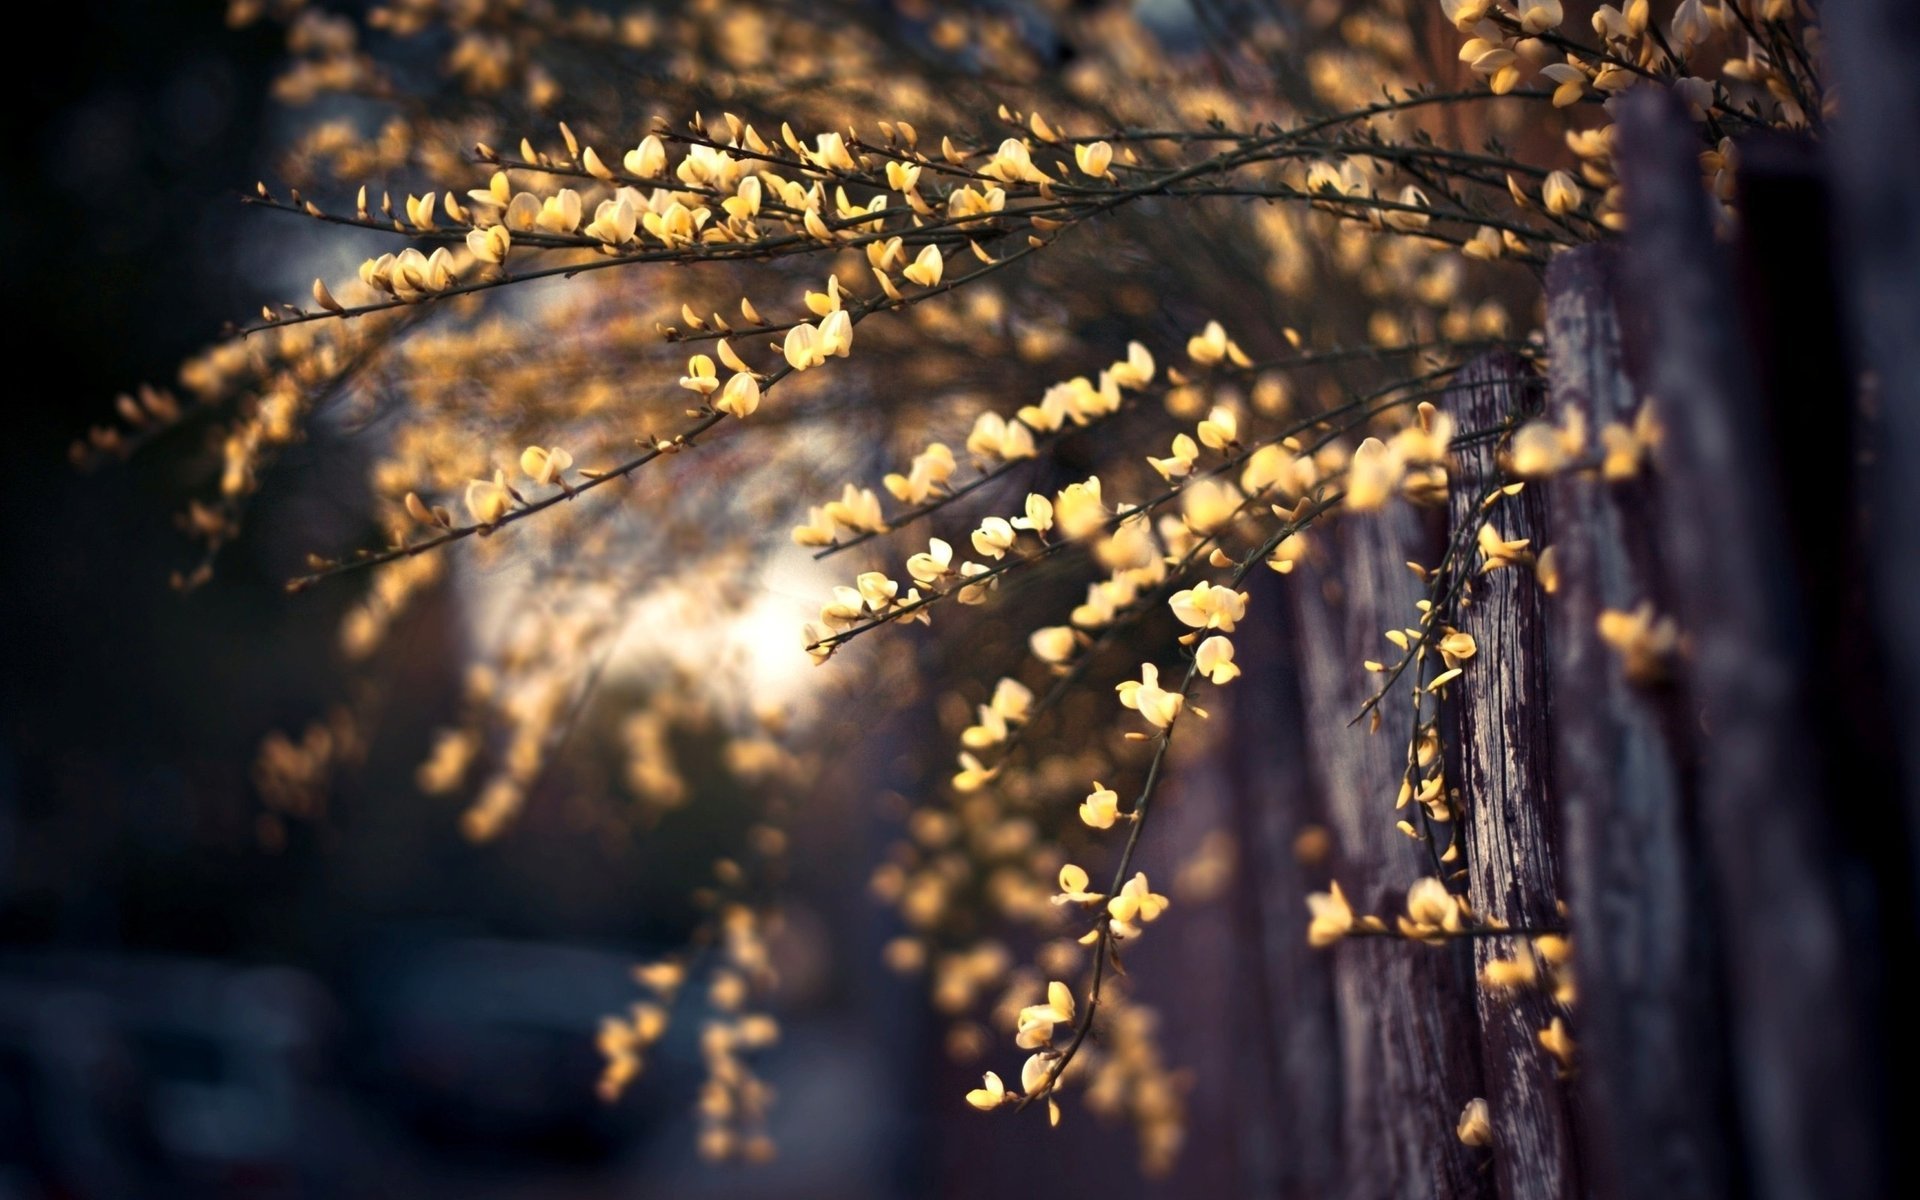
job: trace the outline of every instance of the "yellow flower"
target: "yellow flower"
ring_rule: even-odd
[[[472,479],[467,485],[464,498],[466,507],[476,523],[482,525],[493,525],[502,519],[511,508],[511,496],[505,484],[503,472],[496,471],[491,481]]]
[[[1631,613],[1615,610],[1604,610],[1597,619],[1597,631],[1600,637],[1621,656],[1625,675],[1629,681],[1639,684],[1657,683],[1667,676],[1670,661],[1678,650],[1680,641],[1678,626],[1671,616],[1656,617],[1652,602],[1644,602]]]
[[[1189,627],[1203,629],[1218,629],[1230,633],[1245,615],[1249,594],[1201,581],[1192,588],[1177,592],[1170,597],[1169,604],[1176,618]]]
[[[1379,438],[1367,437],[1356,447],[1349,463],[1347,485],[1344,502],[1347,507],[1359,511],[1368,511],[1380,508],[1391,498],[1404,475],[1405,465],[1402,456]]]
[[[1550,31],[1560,25],[1565,18],[1561,0],[1519,0],[1518,11],[1521,27],[1528,34],[1536,35]]]
[[[1049,1053],[1037,1053],[1030,1056],[1023,1064],[1021,1075],[1022,1092],[1031,1095],[1048,1080],[1053,1059]]]
[[[1432,941],[1444,933],[1460,931],[1463,927],[1463,904],[1460,898],[1449,892],[1442,881],[1433,877],[1423,877],[1408,888],[1406,900],[1407,914],[1399,919],[1399,927],[1404,936]]]
[[[1555,1016],[1547,1028],[1540,1030],[1537,1035],[1540,1045],[1555,1058],[1563,1070],[1572,1068],[1576,1048],[1562,1018]]]
[[[1210,449],[1224,451],[1238,443],[1238,418],[1232,410],[1223,406],[1215,406],[1208,417],[1199,424],[1196,431],[1200,443]]]
[[[1465,1105],[1456,1122],[1456,1133],[1462,1144],[1478,1147],[1488,1146],[1493,1142],[1488,1103],[1484,1098],[1474,1098]]]
[[[1472,237],[1461,248],[1461,253],[1467,257],[1483,261],[1490,261],[1500,258],[1506,249],[1501,231],[1490,226],[1481,226]]]
[[[1325,947],[1338,941],[1351,931],[1354,925],[1354,914],[1337,881],[1330,884],[1329,892],[1310,893],[1307,899],[1310,915],[1308,938],[1311,947]]]
[[[1224,685],[1240,675],[1240,668],[1233,662],[1234,648],[1230,640],[1223,636],[1216,635],[1203,640],[1196,653],[1195,662],[1200,673],[1207,676],[1214,685]]]
[[[1116,386],[1132,390],[1137,390],[1146,387],[1154,377],[1156,369],[1155,361],[1149,350],[1137,341],[1129,342],[1127,359],[1122,362],[1116,362],[1109,370],[1108,375]]]
[[[1095,781],[1094,787],[1080,807],[1079,814],[1083,823],[1090,827],[1098,829],[1111,829],[1118,819],[1118,793],[1106,788],[1099,781]]]
[[[1182,516],[1190,529],[1198,533],[1211,533],[1224,527],[1240,513],[1246,498],[1232,482],[1213,478],[1202,478],[1188,485],[1182,492]]]
[[[1471,634],[1455,630],[1449,633],[1439,641],[1438,647],[1448,668],[1457,667],[1461,662],[1474,656],[1477,652],[1477,643]]]
[[[583,214],[583,206],[579,194],[571,188],[561,188],[557,194],[542,201],[534,222],[537,228],[551,233],[570,234],[578,228]]]
[[[602,201],[596,208],[594,218],[583,231],[585,235],[612,246],[622,245],[633,240],[638,226],[638,213],[631,199],[623,195],[619,198]]]
[[[1005,553],[1013,544],[1017,535],[1008,519],[997,517],[985,518],[979,528],[973,531],[971,540],[976,552],[996,560],[1004,557]]]
[[[1029,714],[1033,698],[1031,690],[1017,680],[1004,676],[997,682],[988,706],[991,711],[1007,721],[1018,723],[1026,720]]]
[[[1052,528],[1054,521],[1054,512],[1052,502],[1044,496],[1036,493],[1029,493],[1024,503],[1024,515],[1012,519],[1010,523],[1013,528],[1032,531],[1037,534],[1043,534]]]
[[[470,253],[483,262],[494,264],[504,263],[511,245],[511,235],[506,226],[496,224],[484,229],[476,228],[468,231],[465,241]]]
[[[1478,532],[1478,545],[1483,557],[1482,573],[1513,566],[1526,565],[1532,561],[1532,555],[1526,551],[1531,539],[1503,540],[1491,523],[1484,523]]]
[[[928,551],[917,553],[909,557],[906,564],[907,573],[917,582],[926,585],[931,585],[942,580],[949,574],[952,557],[952,546],[940,538],[930,538]]]
[[[855,586],[862,600],[872,611],[879,613],[889,607],[898,593],[899,585],[881,572],[871,571],[861,573],[856,577]]]
[[[1124,707],[1138,711],[1152,724],[1161,728],[1171,725],[1181,709],[1184,699],[1181,693],[1168,691],[1159,687],[1157,666],[1149,663],[1141,665],[1142,681],[1124,681],[1116,687],[1120,702]]]
[[[1076,644],[1074,632],[1069,626],[1054,626],[1037,629],[1029,636],[1029,646],[1036,658],[1053,665],[1063,664],[1072,657]]]
[[[1380,214],[1381,220],[1387,227],[1402,232],[1412,232],[1426,229],[1430,223],[1430,215],[1424,211],[1408,211],[1414,209],[1424,210],[1431,204],[1424,192],[1416,186],[1408,185],[1402,189],[1396,201],[1407,208],[1383,210]]]
[[[979,415],[966,443],[967,451],[977,455],[1000,458],[1008,461],[1035,456],[1036,450],[1032,429],[1018,421],[1008,421],[998,413],[986,412]]]
[[[794,526],[791,535],[793,541],[799,546],[828,546],[834,542],[836,534],[835,523],[822,507],[810,506],[806,523]]]
[[[1497,958],[1489,960],[1480,972],[1480,981],[1483,986],[1494,991],[1506,991],[1532,985],[1537,980],[1537,973],[1532,957],[1528,956],[1509,959]]]
[[[1586,74],[1576,65],[1569,63],[1558,63],[1541,68],[1541,75],[1557,84],[1551,100],[1554,107],[1567,107],[1577,103],[1584,96],[1588,81]]]
[[[681,387],[695,392],[703,397],[711,395],[720,385],[713,360],[705,354],[694,354],[689,360],[687,372],[678,382]]]
[[[547,448],[529,446],[521,453],[520,464],[523,472],[540,485],[552,484],[561,478],[574,462],[572,455],[559,447]]]
[[[1056,494],[1053,504],[1055,524],[1067,538],[1076,539],[1090,535],[1104,527],[1109,515],[1102,501],[1100,480],[1095,476],[1082,482],[1071,484]]]
[[[1048,984],[1046,1003],[1027,1006],[1018,1011],[1016,1025],[1016,1045],[1023,1049],[1034,1050],[1051,1043],[1054,1026],[1071,1022],[1075,1011],[1075,1001],[1069,988],[1059,980]],[[1027,1072],[1023,1070],[1023,1090],[1031,1090],[1027,1082]]]
[[[943,276],[944,264],[941,250],[937,245],[929,244],[922,249],[912,264],[908,265],[902,272],[907,279],[923,287],[932,287],[940,283]]]
[[[822,350],[819,330],[809,323],[802,322],[789,329],[783,340],[782,346],[783,356],[794,371],[803,371],[823,363],[826,356]]]
[[[323,309],[330,312],[339,313],[344,311],[344,307],[331,293],[323,279],[316,277],[312,284],[311,293],[316,303]]]
[[[1582,190],[1571,174],[1563,170],[1556,170],[1548,175],[1542,186],[1542,201],[1549,212],[1556,214],[1565,214],[1578,208],[1582,202],[1583,195]]]
[[[1002,1080],[996,1073],[989,1071],[984,1074],[982,1087],[968,1091],[965,1102],[980,1111],[988,1111],[1000,1105],[1006,1101],[1008,1094]]]
[[[666,176],[667,154],[662,140],[656,135],[649,134],[634,150],[626,152],[622,162],[627,174],[644,179],[658,179]]]
[[[1291,572],[1295,564],[1305,558],[1308,551],[1308,544],[1305,534],[1296,533],[1290,535],[1281,541],[1266,561],[1270,568],[1283,575]]]
[[[743,419],[753,414],[758,408],[761,398],[761,389],[758,381],[752,374],[741,372],[731,376],[721,393],[720,399],[715,404],[716,409],[733,417]]]
[[[964,751],[957,757],[962,769],[952,778],[952,785],[956,791],[964,794],[976,791],[997,774],[997,770],[986,767],[974,754]]]
[[[1251,361],[1234,341],[1227,334],[1220,322],[1210,320],[1201,333],[1189,339],[1187,349],[1190,359],[1202,365],[1214,365],[1226,359],[1241,367],[1251,366]]]
[[[1587,450],[1587,427],[1584,415],[1570,406],[1564,411],[1561,422],[1557,426],[1543,419],[1528,422],[1515,433],[1510,445],[1510,460],[1514,473],[1526,477],[1537,477],[1551,474],[1578,460]]]
[[[920,504],[932,495],[935,488],[944,485],[957,467],[951,451],[944,443],[934,442],[914,457],[908,474],[890,473],[884,477],[883,482],[887,488],[897,499],[910,504]]]
[[[1048,177],[1032,163],[1030,153],[1024,142],[1019,139],[1009,138],[1003,141],[993,157],[979,169],[981,174],[1005,183],[1024,182],[1046,182]]]
[[[1147,877],[1144,873],[1137,872],[1123,886],[1121,892],[1108,901],[1107,910],[1112,919],[1123,924],[1150,923],[1163,914],[1170,903],[1166,896],[1151,892]]]
[[[828,518],[856,532],[878,532],[886,528],[877,494],[870,489],[859,489],[850,483],[844,485],[841,499],[827,502],[823,510]]]
[[[889,188],[904,195],[915,191],[922,172],[921,165],[889,160],[886,166],[886,174]]]
[[[1104,898],[1104,893],[1093,893],[1087,890],[1090,880],[1088,873],[1077,865],[1069,863],[1062,867],[1058,876],[1060,892],[1052,897],[1052,903],[1057,906],[1073,903],[1080,904],[1096,902]]]
[[[843,309],[837,309],[826,316],[820,323],[818,334],[820,355],[824,358],[830,356],[846,357],[850,352],[853,335],[851,316]]]
[[[1712,34],[1712,26],[1700,0],[1681,0],[1673,15],[1670,28],[1673,40],[1679,53],[1685,54],[1693,47],[1705,42]]]
[[[1148,458],[1147,462],[1162,478],[1170,481],[1184,477],[1189,474],[1199,454],[1199,447],[1191,436],[1183,432],[1173,438],[1170,456],[1166,458]]]
[[[1105,140],[1075,145],[1074,152],[1076,164],[1082,173],[1092,177],[1099,178],[1107,176],[1113,157],[1112,147]]]

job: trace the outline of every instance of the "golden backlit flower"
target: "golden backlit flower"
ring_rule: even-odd
[[[1597,619],[1597,635],[1621,656],[1623,671],[1629,681],[1639,684],[1657,683],[1666,678],[1681,642],[1678,626],[1671,616],[1656,616],[1652,603],[1648,600],[1629,612],[1608,609],[1602,612]]]
[[[1493,1137],[1488,1104],[1484,1098],[1474,1098],[1464,1106],[1456,1122],[1456,1135],[1463,1144],[1475,1147],[1485,1147],[1492,1144]]]
[[[1171,725],[1182,707],[1185,698],[1178,692],[1160,688],[1158,668],[1152,663],[1142,664],[1140,681],[1124,681],[1116,687],[1120,702],[1124,707],[1138,711],[1153,725],[1164,729]]]
[[[942,581],[951,572],[952,546],[940,538],[930,538],[928,550],[910,556],[906,564],[907,573],[918,583],[931,586]]]
[[[1112,920],[1124,924],[1151,923],[1164,913],[1169,904],[1166,896],[1152,892],[1146,874],[1137,871],[1123,886],[1119,893],[1107,901],[1107,910]]]
[[[523,472],[536,483],[544,486],[560,481],[574,462],[573,456],[567,451],[558,447],[544,448],[537,446],[528,446],[522,453],[519,461]]]
[[[972,545],[978,554],[999,560],[1013,544],[1017,535],[1008,519],[995,516],[986,518],[971,534]]]
[[[1085,537],[1102,529],[1108,520],[1109,514],[1102,500],[1100,479],[1093,477],[1082,482],[1070,484],[1055,495],[1053,503],[1055,524],[1066,538],[1075,539]]]
[[[753,414],[759,406],[762,392],[759,382],[751,373],[739,372],[729,378],[714,406],[719,411],[734,417],[743,419]]]
[[[1354,914],[1339,884],[1336,880],[1330,884],[1329,891],[1310,893],[1306,901],[1310,913],[1308,940],[1310,945],[1317,948],[1330,945],[1346,936],[1353,929],[1355,921]]]
[[[1055,665],[1066,663],[1073,655],[1076,645],[1075,633],[1069,626],[1054,626],[1037,629],[1029,636],[1029,646],[1035,656],[1044,662]]]
[[[1555,214],[1563,214],[1574,211],[1581,205],[1583,198],[1582,190],[1571,174],[1563,170],[1557,170],[1549,173],[1542,186],[1542,202],[1548,211]]]
[[[465,506],[475,522],[481,525],[493,525],[500,521],[511,509],[512,498],[505,484],[503,472],[496,471],[491,481],[475,479],[468,481],[464,497]]]
[[[1090,881],[1088,873],[1079,866],[1070,863],[1063,866],[1058,875],[1059,893],[1052,897],[1052,903],[1056,905],[1093,903],[1105,898],[1103,893],[1088,892]]]
[[[1234,662],[1234,648],[1232,642],[1224,636],[1215,635],[1202,641],[1196,651],[1195,661],[1198,671],[1216,685],[1222,685],[1240,676],[1240,669]]]
[[[902,272],[907,279],[923,287],[932,287],[940,283],[944,269],[944,263],[941,251],[938,245],[928,244]]]
[[[1176,618],[1189,627],[1201,629],[1217,629],[1231,633],[1237,622],[1245,617],[1248,598],[1247,593],[1201,581],[1191,588],[1174,593],[1168,602]]]
[[[969,1091],[965,1098],[967,1103],[978,1110],[988,1111],[999,1106],[1008,1099],[1008,1093],[1000,1077],[996,1073],[989,1071],[983,1075],[983,1086]]]
[[[1080,819],[1087,826],[1098,829],[1111,829],[1118,819],[1118,794],[1097,781],[1079,808]]]
[[[1402,936],[1424,940],[1430,940],[1464,929],[1464,906],[1461,898],[1449,892],[1442,880],[1432,877],[1423,877],[1408,888],[1406,899],[1406,915],[1398,919]]]

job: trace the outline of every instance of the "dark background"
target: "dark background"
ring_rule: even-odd
[[[405,657],[387,664],[381,736],[319,818],[267,838],[249,772],[261,737],[323,717],[349,684],[331,648],[352,585],[285,597],[302,531],[356,520],[355,473],[322,469],[357,452],[322,440],[293,452],[277,470],[212,584],[187,597],[167,585],[170,571],[191,565],[190,548],[172,525],[192,483],[195,430],[88,474],[68,463],[67,447],[141,380],[166,384],[183,357],[275,290],[251,278],[271,270],[275,217],[241,205],[281,116],[266,97],[280,31],[268,26],[233,32],[212,2],[67,5],[70,36],[7,107],[0,231],[17,380],[5,438],[0,438],[0,1196],[858,1194],[909,1185],[908,1141],[847,1116],[854,1090],[883,1079],[871,1037],[842,1026],[862,985],[817,967],[768,1070],[783,1087],[787,1159],[777,1174],[713,1171],[693,1163],[691,1032],[670,1036],[646,1078],[618,1107],[593,1100],[595,1020],[635,1000],[630,963],[676,944],[688,919],[686,847],[712,831],[666,828],[652,849],[582,820],[565,799],[538,804],[513,834],[485,848],[458,836],[456,800],[423,798],[409,782],[435,722],[449,717],[460,664],[429,610],[407,632]]]

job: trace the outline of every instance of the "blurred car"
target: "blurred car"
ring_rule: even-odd
[[[421,1132],[445,1144],[486,1147],[491,1153],[592,1158],[609,1155],[649,1124],[644,1103],[603,1104],[594,1091],[602,1065],[593,1039],[600,1017],[623,1011],[636,997],[628,956],[565,945],[485,939],[427,939],[394,943],[370,960],[354,996],[373,1045],[366,1056],[395,1107]]]
[[[331,1104],[318,1079],[336,1017],[328,995],[309,976],[282,968],[241,969],[186,960],[104,955],[11,955],[0,958],[0,1164],[0,1183],[21,1195],[279,1197],[327,1192],[338,1178],[338,1161],[325,1144]]]

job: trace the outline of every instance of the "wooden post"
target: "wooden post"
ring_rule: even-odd
[[[1569,473],[1554,477],[1549,492],[1550,526],[1560,584],[1547,605],[1553,648],[1556,775],[1564,836],[1562,859],[1572,922],[1577,979],[1583,1164],[1595,1195],[1605,1200],[1715,1200],[1729,1191],[1732,1121],[1722,1101],[1726,1065],[1713,1014],[1713,953],[1698,852],[1689,834],[1686,762],[1691,752],[1672,689],[1633,687],[1595,631],[1603,610],[1631,611],[1645,600],[1669,607],[1647,518],[1659,500],[1649,479],[1607,484],[1593,474]],[[1619,257],[1612,246],[1592,246],[1556,257],[1547,274],[1547,327],[1553,414],[1576,410],[1596,432],[1610,422],[1631,423],[1640,400],[1627,374],[1614,298]]]
[[[1848,1098],[1876,1077],[1872,1029],[1859,1004],[1837,883],[1831,832],[1823,822],[1797,623],[1780,497],[1772,489],[1756,387],[1732,289],[1698,175],[1699,136],[1673,96],[1642,88],[1617,100],[1619,159],[1628,204],[1628,301],[1647,319],[1646,380],[1665,430],[1659,461],[1663,501],[1655,517],[1677,614],[1691,644],[1687,678],[1705,736],[1700,767],[1700,811],[1724,941],[1736,1085],[1752,1186],[1760,1196],[1790,1200],[1883,1195],[1876,1131]]]
[[[1326,820],[1303,764],[1307,757],[1294,623],[1281,594],[1296,582],[1268,574],[1255,585],[1255,603],[1265,606],[1260,622],[1247,621],[1235,639],[1245,672],[1231,696],[1225,777],[1241,864],[1231,902],[1238,938],[1250,962],[1247,997],[1251,1011],[1241,1018],[1244,1046],[1259,1061],[1244,1065],[1228,1088],[1242,1100],[1241,1194],[1283,1200],[1316,1200],[1334,1194],[1339,1171],[1341,1088],[1330,954],[1307,945],[1305,894],[1328,886],[1328,864],[1303,861],[1295,850],[1302,833]]]
[[[1560,925],[1546,623],[1540,588],[1531,571],[1509,567],[1473,578],[1458,617],[1458,628],[1474,637],[1478,649],[1445,706],[1449,785],[1457,789],[1470,899],[1482,918],[1535,929]],[[1572,1197],[1579,1191],[1571,1117],[1557,1062],[1540,1047],[1537,1035],[1559,1011],[1550,997],[1535,988],[1498,993],[1482,988],[1477,993],[1482,1074],[1493,1127],[1494,1172],[1500,1196],[1514,1199]],[[1486,510],[1479,501],[1500,478],[1496,442],[1483,441],[1459,450],[1450,489],[1449,518],[1455,532],[1492,523],[1504,540],[1527,539],[1536,550],[1544,545],[1547,531],[1545,490],[1534,485]],[[1458,429],[1481,430],[1538,410],[1541,382],[1528,364],[1503,351],[1470,362],[1458,379],[1462,387],[1452,408]],[[1524,957],[1532,952],[1526,939],[1476,939],[1475,970],[1496,958]]]
[[[1367,938],[1339,944],[1332,951],[1342,1067],[1340,1196],[1369,1200],[1486,1197],[1493,1191],[1482,1153],[1461,1145],[1454,1130],[1461,1107],[1482,1093],[1475,1043],[1471,965],[1465,946],[1432,947]],[[1394,806],[1406,747],[1399,737],[1347,725],[1366,699],[1372,679],[1359,665],[1377,654],[1383,630],[1411,624],[1419,586],[1402,563],[1425,556],[1418,516],[1401,507],[1340,523],[1327,536],[1315,535],[1322,557],[1295,572],[1288,591],[1294,603],[1311,764],[1337,846],[1335,872],[1360,910],[1388,915],[1403,911],[1405,888],[1430,870],[1425,850],[1396,831]]]
[[[1874,462],[1867,491],[1872,504],[1873,572],[1879,615],[1877,634],[1893,679],[1892,694],[1907,698],[1891,708],[1904,768],[1904,801],[1908,859],[1905,900],[1912,914],[1920,894],[1913,881],[1920,876],[1920,708],[1909,699],[1920,691],[1920,623],[1914,616],[1920,589],[1920,335],[1920,171],[1920,72],[1920,7],[1909,0],[1831,0],[1822,8],[1822,28],[1830,47],[1833,75],[1857,101],[1852,116],[1834,122],[1828,157],[1844,287],[1854,339],[1854,361],[1872,371],[1878,421],[1868,444]]]

